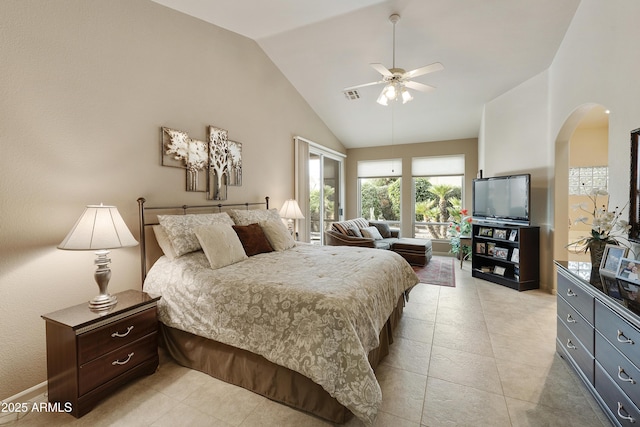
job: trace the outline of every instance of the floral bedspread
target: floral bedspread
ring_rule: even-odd
[[[162,256],[149,272],[144,287],[145,291],[162,295],[159,305],[159,317],[164,324],[261,355],[270,361],[298,372],[310,378],[367,424],[374,421],[382,400],[381,390],[367,358],[367,353],[379,345],[379,333],[403,292],[419,282],[411,266],[395,252],[375,249],[333,246],[317,246],[302,244],[288,250],[257,255],[239,263],[213,270],[202,252],[191,253],[171,261]]]

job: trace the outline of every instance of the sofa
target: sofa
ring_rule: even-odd
[[[351,246],[366,247],[393,251],[399,254],[411,264],[418,265],[426,265],[432,257],[432,243],[430,239],[401,238],[399,229],[391,229],[387,223],[375,221],[369,221],[363,218],[358,218],[350,220],[342,221],[333,223],[329,229],[325,231],[325,244],[337,246]]]

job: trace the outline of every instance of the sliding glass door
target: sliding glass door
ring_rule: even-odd
[[[320,245],[324,244],[324,231],[331,227],[332,223],[341,220],[343,215],[344,161],[344,155],[325,148],[297,136],[296,141],[297,160],[296,189],[296,196],[307,220],[301,221],[300,239],[311,243]]]
[[[341,214],[341,189],[340,185],[341,173],[341,161],[326,156],[321,153],[310,152],[309,159],[309,175],[310,241],[315,244],[324,244],[324,231],[328,229],[332,223],[340,220]]]

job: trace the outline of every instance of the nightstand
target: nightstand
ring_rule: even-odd
[[[136,290],[128,290],[117,294],[117,305],[105,313],[91,311],[86,303],[51,313],[42,316],[46,323],[48,399],[52,404],[58,402],[61,408],[68,407],[73,416],[80,417],[88,412],[102,399],[124,384],[137,377],[154,373],[159,363],[157,344],[157,301],[161,299]]]

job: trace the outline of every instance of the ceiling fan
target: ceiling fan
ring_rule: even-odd
[[[403,104],[414,99],[407,89],[408,88],[424,92],[428,92],[436,89],[432,86],[420,83],[411,80],[412,78],[424,75],[433,72],[443,70],[444,66],[438,62],[410,71],[406,71],[401,68],[396,68],[395,63],[395,27],[400,18],[399,14],[393,14],[389,17],[389,21],[393,24],[393,65],[391,69],[388,69],[380,63],[372,63],[371,66],[382,75],[382,80],[354,86],[343,89],[344,93],[363,87],[381,84],[386,84],[377,100],[378,103],[386,106],[390,100],[402,100]]]

